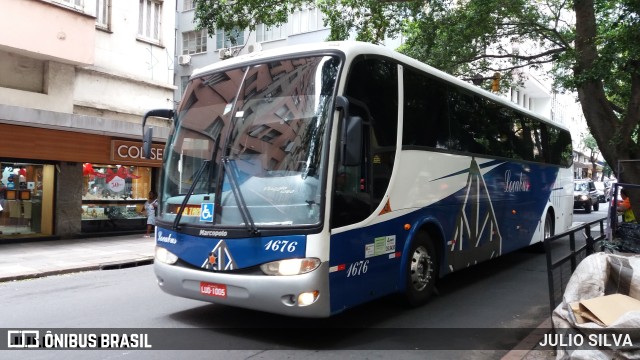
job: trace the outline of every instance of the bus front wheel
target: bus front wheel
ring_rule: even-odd
[[[417,306],[423,304],[435,291],[435,284],[438,272],[438,260],[433,243],[424,233],[412,244],[408,261],[406,280],[406,296],[408,303],[412,306]]]

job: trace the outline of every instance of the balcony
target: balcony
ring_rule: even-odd
[[[42,60],[49,60],[76,65],[90,65],[94,63],[95,45],[95,17],[84,10],[95,8],[95,2],[91,0],[85,1],[85,8],[75,8],[62,0],[34,0],[28,1],[0,0],[0,50]]]

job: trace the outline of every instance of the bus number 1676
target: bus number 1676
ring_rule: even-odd
[[[368,269],[369,260],[360,260],[362,261],[358,261],[351,264],[350,265],[347,271],[347,277],[353,277],[361,275],[366,273]]]

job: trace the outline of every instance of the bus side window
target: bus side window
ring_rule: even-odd
[[[444,148],[448,137],[448,118],[446,114],[446,84],[439,80],[427,76],[409,68],[405,68],[403,77],[404,87],[404,113],[402,141],[403,146],[408,146],[440,148]]]

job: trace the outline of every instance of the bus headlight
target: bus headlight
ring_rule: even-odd
[[[166,249],[162,247],[156,246],[155,249],[155,260],[169,265],[173,264],[178,260],[177,256]]]
[[[297,275],[310,272],[316,269],[320,264],[320,260],[316,258],[305,258],[301,259],[288,259],[276,261],[260,265],[262,272],[268,275]]]

